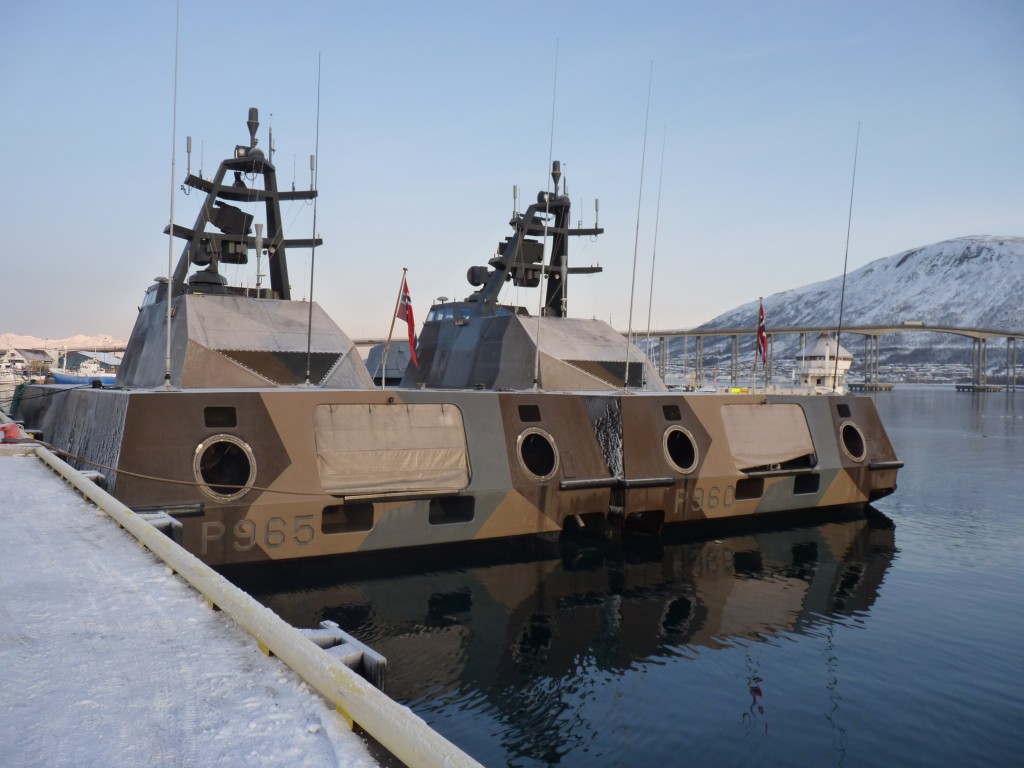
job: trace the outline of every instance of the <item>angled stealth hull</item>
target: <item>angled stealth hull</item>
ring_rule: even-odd
[[[422,390],[372,391],[296,388],[289,389],[133,390],[82,389],[24,402],[27,420],[43,430],[45,439],[103,469],[111,492],[136,511],[164,510],[181,522],[182,544],[209,563],[224,564],[442,544],[510,536],[551,534],[607,521],[656,532],[661,524],[843,505],[861,505],[894,491],[898,462],[870,400],[852,396],[807,398],[682,394],[640,395]],[[739,465],[752,459],[728,412],[737,407],[785,411],[791,424],[805,422],[816,463],[811,467],[760,451],[755,460],[768,462],[759,470]],[[674,435],[690,435],[693,445],[677,448]]]

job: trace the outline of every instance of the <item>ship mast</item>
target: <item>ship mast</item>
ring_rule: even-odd
[[[206,193],[207,197],[192,228],[175,225],[164,230],[187,241],[172,276],[175,295],[187,292],[204,293],[237,293],[244,289],[228,285],[219,271],[219,264],[247,264],[249,249],[267,249],[270,284],[268,298],[291,300],[286,252],[288,248],[312,248],[322,244],[321,238],[285,239],[280,205],[282,201],[315,200],[317,189],[278,191],[275,167],[257,146],[258,109],[251,107],[248,116],[249,144],[236,145],[234,156],[222,161],[213,179],[208,181],[189,172],[183,184]],[[226,201],[250,204],[265,203],[266,230],[262,237],[253,233],[253,215]],[[185,281],[191,265],[206,267],[194,273]],[[253,183],[262,176],[262,188],[247,185],[246,181]]]

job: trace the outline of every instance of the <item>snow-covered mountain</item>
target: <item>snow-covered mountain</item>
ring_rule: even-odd
[[[954,239],[910,250],[875,261],[847,275],[843,325],[898,324],[908,320],[940,325],[1018,330],[1024,329],[1024,236],[973,236]],[[838,317],[842,276],[765,297],[765,312],[772,326],[807,326],[836,324]],[[700,328],[750,327],[756,322],[757,302],[751,302],[720,315]]]
[[[82,350],[105,349],[113,347],[122,347],[126,346],[126,341],[115,339],[109,336],[92,336],[78,335],[63,339],[44,339],[39,337],[19,335],[8,333],[0,333],[0,350],[13,349],[38,349],[59,350],[65,348],[69,350]]]
[[[878,260],[847,274],[842,326],[881,324],[900,325],[908,321],[936,325],[993,329],[1020,332],[1024,329],[1024,236],[967,236],[921,247]],[[838,321],[842,275],[828,280],[764,297],[767,330],[778,327],[835,325]],[[880,347],[881,363],[962,361],[966,348],[969,362],[970,342],[958,337],[928,333],[904,333],[883,337]],[[755,301],[735,308],[702,325],[699,329],[754,328],[759,304]],[[775,342],[776,359],[794,354],[799,340],[792,336],[779,336]],[[843,342],[857,358],[862,357],[862,336],[844,336]],[[1004,357],[996,351],[999,342],[990,342],[989,360]],[[753,335],[742,344],[747,354],[752,354]]]

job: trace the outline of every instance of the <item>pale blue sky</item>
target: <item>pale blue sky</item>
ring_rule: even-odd
[[[850,249],[850,268],[909,248],[967,234],[1024,234],[1024,5],[1017,0],[960,2],[292,3],[181,0],[176,187],[186,175],[185,136],[193,136],[192,168],[212,175],[220,159],[245,140],[247,107],[260,107],[262,147],[272,112],[279,177],[306,187],[315,139],[317,53],[322,53],[318,229],[326,244],[317,251],[315,297],[350,336],[385,334],[403,266],[407,266],[416,315],[422,320],[432,297],[468,294],[466,267],[485,263],[508,230],[513,183],[528,200],[546,186],[556,43],[559,51],[553,152],[562,165],[579,218],[590,225],[597,196],[607,234],[594,243],[574,243],[573,264],[601,263],[606,272],[570,284],[570,314],[627,324],[649,73],[654,66],[642,203],[634,328],[645,328],[662,142],[666,143],[652,323],[656,327],[689,327],[762,295],[836,276],[842,269],[855,134],[862,125]],[[145,287],[166,269],[169,204],[175,7],[173,2],[15,2],[6,4],[0,29],[0,150],[4,156],[0,214],[5,243],[0,332],[55,338],[80,333],[128,338]],[[308,294],[308,253],[289,254],[294,296]],[[311,209],[295,206],[284,211],[293,238],[311,235]],[[175,222],[191,225],[200,198],[177,195]],[[537,297],[519,295],[533,310]]]

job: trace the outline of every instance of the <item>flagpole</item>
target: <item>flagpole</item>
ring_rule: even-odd
[[[767,337],[764,328],[764,316],[763,297],[759,297],[759,306],[755,336],[755,348],[754,363],[752,377],[752,387],[756,393],[756,374],[758,357],[761,357],[764,364],[764,391],[767,392],[768,384],[768,362]]]
[[[391,324],[386,342],[383,356],[381,377],[382,377],[381,387],[384,391],[386,382],[387,358],[397,314],[405,286],[407,268],[403,267],[403,275],[401,280],[395,305],[391,318]]]
[[[760,352],[760,308],[759,310],[755,330],[755,352],[753,361],[752,378],[752,391],[756,393],[757,381],[756,373],[757,369],[757,363]]]
[[[756,377],[757,366],[757,362],[759,354],[758,345],[755,337],[755,351],[753,363],[752,378],[752,391],[756,393],[757,378]]]
[[[768,343],[764,320],[764,316],[763,297],[759,297],[758,334],[758,341],[761,349],[764,379],[764,392],[767,393],[768,389]]]

